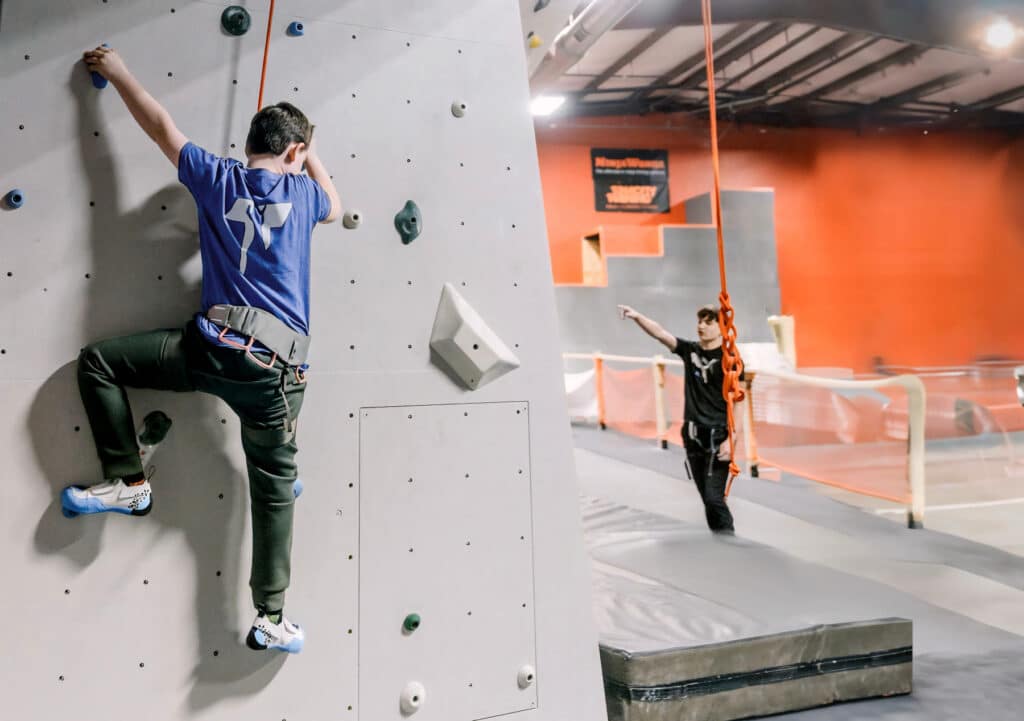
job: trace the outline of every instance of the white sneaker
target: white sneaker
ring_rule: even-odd
[[[137,516],[147,515],[152,509],[151,485],[148,480],[140,484],[128,486],[119,478],[88,487],[78,486],[69,486],[62,492],[62,505],[65,515],[73,516],[81,514],[92,514],[106,512],[113,512]]]
[[[304,642],[304,633],[301,628],[282,616],[281,623],[274,624],[263,612],[259,612],[246,638],[246,644],[250,649],[257,650],[277,649],[290,653],[297,653],[302,650]]]

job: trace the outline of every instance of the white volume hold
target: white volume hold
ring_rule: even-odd
[[[411,682],[406,686],[401,695],[400,700],[400,705],[402,713],[407,716],[416,713],[424,703],[425,699],[425,688],[420,682]]]
[[[529,665],[524,665],[519,671],[517,680],[520,689],[526,689],[533,685],[536,677],[535,669]]]

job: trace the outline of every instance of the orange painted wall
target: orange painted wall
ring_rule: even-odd
[[[771,187],[776,191],[776,237],[783,313],[795,315],[800,365],[839,365],[867,371],[876,356],[891,364],[936,366],[968,363],[985,356],[1024,358],[1024,142],[1000,134],[875,131],[861,135],[847,131],[723,128],[720,144],[723,183],[726,188]],[[579,236],[601,224],[651,224],[684,222],[681,202],[712,187],[706,130],[694,124],[667,127],[662,119],[575,121],[573,127],[538,126],[538,148],[555,282],[580,282]],[[590,147],[668,148],[672,213],[656,215],[595,212],[589,162]],[[620,243],[617,252],[648,251],[641,240],[634,249]]]

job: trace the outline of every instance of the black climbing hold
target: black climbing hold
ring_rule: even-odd
[[[23,205],[25,196],[23,191],[19,189],[13,189],[8,192],[4,198],[4,204],[10,209],[15,209],[19,208]]]
[[[422,218],[420,210],[414,201],[409,200],[395,217],[395,227],[402,239],[403,244],[409,244],[418,237],[422,230]]]
[[[233,36],[240,36],[245,34],[250,29],[251,23],[251,17],[247,10],[241,6],[233,5],[224,10],[221,17],[221,24],[224,31]]]
[[[551,0],[537,0],[537,1],[534,7],[534,12],[539,12],[545,8],[549,5]]]
[[[145,445],[156,445],[162,442],[166,436],[172,424],[171,418],[161,411],[155,410],[146,415],[143,422],[143,429],[138,438],[139,443]]]
[[[302,36],[304,33],[304,24],[298,21],[294,21],[287,27],[287,33],[292,36]]]

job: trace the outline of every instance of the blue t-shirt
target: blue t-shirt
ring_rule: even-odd
[[[318,182],[303,174],[278,174],[267,170],[247,168],[237,160],[218,157],[190,142],[182,148],[179,158],[179,180],[189,189],[197,204],[202,265],[202,307],[204,312],[216,304],[251,306],[270,312],[294,330],[304,335],[309,335],[310,242],[313,228],[329,214],[332,204]],[[199,329],[215,343],[221,330],[201,313],[196,318]],[[248,340],[230,331],[226,337],[242,344]]]

